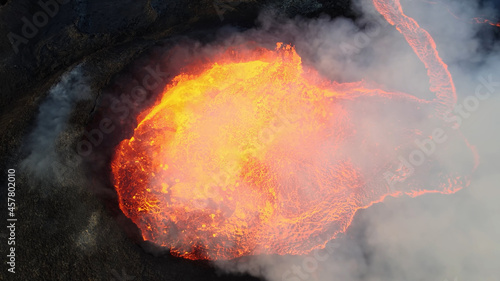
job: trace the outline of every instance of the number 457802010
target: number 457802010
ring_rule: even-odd
[[[13,169],[9,169],[8,172],[8,205],[9,217],[15,217],[15,191],[16,191],[15,187],[16,181],[15,174],[15,170]]]

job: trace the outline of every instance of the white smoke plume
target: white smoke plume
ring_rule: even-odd
[[[480,162],[468,187],[451,195],[426,195],[414,198],[387,198],[384,202],[360,212],[346,235],[330,242],[325,250],[315,251],[305,256],[259,256],[247,257],[234,261],[214,263],[225,272],[246,272],[270,281],[329,280],[355,281],[404,280],[444,281],[449,280],[499,280],[500,245],[498,241],[500,208],[498,203],[500,175],[498,168],[500,135],[496,123],[500,115],[500,46],[485,30],[492,27],[475,23],[473,17],[495,18],[500,13],[491,2],[479,4],[473,1],[442,1],[430,3],[425,1],[401,1],[405,14],[414,18],[435,39],[439,54],[448,67],[456,84],[458,100],[454,113],[454,121],[470,144],[477,149]],[[356,6],[364,15],[355,22],[349,19],[323,17],[311,20],[301,19],[278,21],[272,13],[262,15],[259,29],[250,32],[252,39],[266,41],[274,36],[291,39],[305,62],[317,69],[328,78],[340,82],[365,81],[387,90],[404,92],[424,99],[433,99],[426,70],[401,34],[375,11],[371,1],[356,1]],[[468,165],[462,157],[466,152],[449,141],[437,147],[436,155],[447,167],[459,167]],[[389,118],[412,119],[403,112],[382,114]],[[377,120],[368,120],[375,132],[384,128],[376,123],[383,120],[383,115]],[[416,181],[424,181],[427,175],[415,173]],[[446,147],[447,153],[438,152]],[[233,40],[240,41],[241,37],[237,36]]]
[[[33,131],[27,136],[24,148],[27,154],[26,158],[21,162],[21,166],[27,173],[31,174],[36,178],[48,180],[57,180],[62,168],[67,168],[63,161],[58,153],[60,149],[57,146],[63,133],[68,130],[67,124],[76,104],[80,101],[88,100],[91,98],[90,89],[88,85],[87,78],[83,73],[83,65],[79,65],[62,75],[59,82],[50,89],[45,101],[40,105]]]

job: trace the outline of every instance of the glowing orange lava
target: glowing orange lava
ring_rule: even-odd
[[[437,94],[437,101],[425,101],[406,94],[392,93],[370,88],[360,82],[340,84],[326,80],[314,70],[304,67],[293,47],[279,43],[275,51],[259,47],[235,46],[213,57],[214,63],[197,63],[188,71],[176,77],[166,88],[160,101],[138,117],[138,125],[132,138],[124,140],[118,145],[112,164],[112,171],[121,209],[141,230],[144,239],[169,248],[174,255],[191,259],[228,259],[255,254],[304,254],[321,247],[349,226],[356,211],[381,201],[387,196],[409,195],[414,196],[429,192],[452,193],[466,185],[469,179],[460,172],[447,169],[431,155],[425,160],[425,164],[412,171],[397,161],[399,155],[407,155],[414,147],[414,139],[432,135],[432,130],[441,124],[440,111],[452,108],[455,99],[453,83],[444,63],[438,57],[431,37],[418,29],[415,22],[401,16],[403,12],[379,1],[374,2],[391,23],[403,22],[416,34],[408,40],[428,69],[431,77],[431,90]],[[407,177],[402,187],[391,187],[385,171],[399,171],[400,177]],[[457,144],[469,149],[464,139],[458,138]],[[407,28],[397,26],[406,35]],[[397,116],[410,115],[403,120]]]
[[[473,19],[476,23],[487,24],[488,24],[492,26],[500,27],[500,22],[494,22],[488,19],[483,18],[479,17],[474,18]]]

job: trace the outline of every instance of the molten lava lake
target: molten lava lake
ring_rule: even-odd
[[[220,260],[258,254],[302,255],[325,246],[327,242],[346,231],[357,211],[381,201],[387,196],[416,196],[427,193],[452,193],[468,185],[470,170],[451,170],[438,160],[438,155],[411,154],[415,139],[438,141],[444,136],[434,129],[444,126],[437,108],[444,106],[442,100],[426,101],[408,94],[386,91],[368,86],[365,82],[337,83],[324,78],[316,70],[305,66],[293,46],[277,43],[274,51],[249,42],[246,46],[235,46],[223,50],[208,60],[193,63],[167,85],[155,105],[140,114],[132,137],[124,140],[118,145],[111,165],[113,181],[119,197],[120,208],[140,229],[144,239],[169,249],[173,255],[189,259]],[[459,136],[455,142],[465,150],[471,150],[466,140]],[[398,160],[401,155],[411,155],[406,163]],[[460,134],[456,131],[447,130],[444,134]],[[417,172],[413,167],[417,161],[420,167]],[[447,154],[444,148],[438,154]]]

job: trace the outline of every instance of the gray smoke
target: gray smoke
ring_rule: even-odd
[[[61,143],[68,130],[68,122],[77,102],[91,99],[90,90],[86,78],[83,73],[83,65],[78,65],[61,76],[60,81],[50,89],[45,101],[39,106],[39,111],[34,129],[27,137],[25,145],[25,150],[28,154],[21,164],[21,167],[28,173],[39,179],[50,180],[56,180],[60,178],[61,169],[67,169],[66,161],[61,160]]]
[[[414,280],[437,281],[499,280],[500,243],[498,239],[500,206],[498,202],[500,175],[498,168],[500,135],[496,123],[500,116],[500,44],[478,36],[479,32],[491,27],[474,23],[472,19],[479,16],[494,19],[499,13],[490,2],[479,6],[475,1],[443,1],[432,3],[421,1],[402,1],[403,10],[431,34],[436,42],[439,54],[450,70],[457,88],[458,102],[453,115],[455,124],[478,152],[480,163],[468,187],[452,195],[426,195],[415,198],[388,198],[382,203],[362,211],[357,215],[353,224],[357,228],[349,231],[347,235],[330,242],[325,250],[316,251],[306,256],[255,256],[227,262],[215,262],[225,272],[247,272],[270,281],[326,280],[363,281],[393,280],[397,281]],[[365,81],[386,90],[403,92],[425,99],[432,99],[433,95],[429,90],[429,81],[425,67],[418,59],[401,34],[375,11],[371,1],[356,1],[356,6],[364,15],[355,21],[343,18],[331,19],[327,17],[310,20],[300,19],[277,21],[272,12],[261,16],[261,29],[250,32],[253,40],[266,39],[275,35],[291,39],[304,60],[330,79],[342,82]],[[467,166],[462,157],[467,152],[450,142],[446,142],[437,147],[436,156],[448,167]],[[380,133],[381,126],[375,124],[381,120],[372,120],[374,131]],[[416,173],[417,181],[424,181],[426,176]],[[398,118],[408,119],[402,111]],[[490,36],[483,31],[481,36]]]

